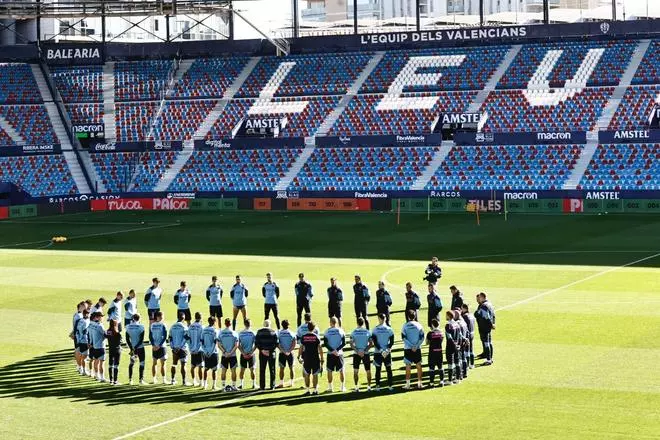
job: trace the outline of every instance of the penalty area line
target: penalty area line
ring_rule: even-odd
[[[166,420],[162,422],[142,428],[138,430],[116,437],[112,440],[121,440],[155,429],[190,418],[208,411],[214,409],[220,408],[249,398],[262,393],[262,390],[256,390],[241,396],[236,397],[236,398],[221,402],[215,405],[197,410],[172,419]],[[294,389],[293,384],[301,380],[303,378],[299,377],[292,382],[292,390]]]
[[[66,237],[70,240],[115,235],[124,233],[158,229],[170,227],[180,226],[182,223],[168,223],[170,224],[165,224],[127,229],[97,233]],[[0,245],[0,249],[25,246],[52,242],[49,238],[42,240],[10,244],[4,245]]]
[[[534,301],[538,299],[568,288],[607,274],[654,258],[660,256],[660,252],[659,252],[652,255],[621,265],[610,268],[564,285],[549,290],[522,300],[497,308],[496,311],[508,310],[514,307]]]

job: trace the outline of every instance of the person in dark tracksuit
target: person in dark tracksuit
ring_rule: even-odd
[[[431,262],[425,270],[425,275],[424,280],[431,284],[436,285],[438,280],[442,277],[442,271],[438,264],[438,257],[433,257]]]
[[[311,313],[311,302],[313,295],[313,290],[311,284],[305,281],[304,274],[300,272],[299,277],[299,281],[295,284],[294,288],[296,300],[297,320],[297,326],[300,327],[302,320],[302,316],[303,310],[307,313]]]
[[[433,319],[431,322],[431,329],[426,336],[426,341],[429,346],[428,360],[429,374],[429,387],[435,387],[435,381],[436,371],[439,372],[440,381],[439,386],[444,387],[443,354],[443,348],[444,336],[439,326],[440,325],[439,320]]]
[[[447,323],[445,327],[446,353],[446,357],[448,366],[448,380],[454,384],[457,384],[462,376],[461,371],[461,364],[459,359],[461,344],[461,329],[458,323],[454,319],[454,311],[447,311],[446,314]]]
[[[385,321],[388,327],[390,325],[390,309],[392,305],[392,299],[390,293],[385,289],[385,285],[383,281],[378,281],[378,289],[376,292],[376,303],[377,313],[385,315]]]
[[[418,294],[412,290],[412,283],[407,281],[406,286],[406,290],[405,294],[406,300],[406,307],[405,305],[406,315],[408,310],[412,310],[414,313],[414,320],[418,321],[418,311],[421,306],[421,302]]]
[[[278,301],[280,294],[279,286],[272,280],[272,274],[267,272],[266,276],[267,280],[262,289],[262,294],[264,298],[264,320],[268,320],[270,315],[271,310],[273,313],[277,329],[280,330],[280,322],[278,312]]]
[[[278,334],[270,326],[270,320],[265,320],[262,328],[257,331],[255,342],[256,346],[259,351],[259,369],[260,373],[259,384],[260,390],[265,390],[266,386],[266,377],[265,375],[266,367],[268,365],[270,381],[270,390],[274,389],[276,384],[275,356],[276,354],[275,350],[278,346]]]
[[[483,347],[483,353],[477,357],[481,359],[486,358],[484,365],[491,365],[493,362],[493,349],[491,332],[495,329],[495,312],[493,307],[485,293],[481,292],[476,297],[479,305],[475,313],[475,317]]]
[[[110,320],[108,329],[105,336],[108,341],[109,369],[109,382],[113,385],[119,385],[118,378],[118,372],[121,353],[121,348],[122,338],[119,327],[119,322],[116,320]]]
[[[474,368],[474,338],[475,334],[476,322],[475,318],[473,314],[469,312],[469,306],[467,303],[463,303],[461,307],[461,314],[464,321],[465,321],[468,328],[468,366],[470,369]]]
[[[428,309],[428,327],[431,328],[432,326],[431,324],[434,319],[440,322],[440,314],[443,308],[442,300],[436,290],[434,285],[429,283],[428,286],[428,293],[427,297]]]
[[[337,281],[335,277],[330,278],[331,286],[327,289],[328,303],[328,318],[336,317],[338,321],[339,326],[342,327],[342,313],[343,293],[341,289],[337,284]]]
[[[464,302],[461,291],[455,286],[453,285],[451,286],[450,287],[450,291],[452,295],[451,307],[451,311],[452,310],[460,309]]]
[[[354,295],[354,306],[356,318],[362,317],[364,320],[366,329],[369,330],[370,328],[367,309],[370,300],[370,296],[369,291],[366,285],[362,283],[360,275],[355,275],[355,283],[353,287]]]

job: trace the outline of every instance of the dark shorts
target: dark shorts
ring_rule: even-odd
[[[421,363],[422,359],[422,356],[421,349],[419,349],[414,352],[413,351],[408,349],[409,350],[404,350],[404,364],[406,365],[417,364]]]
[[[199,352],[195,353],[191,353],[191,366],[193,367],[204,366],[203,355],[202,357],[202,352]],[[217,364],[217,355],[216,357],[216,366]]]
[[[369,353],[364,353],[366,354],[362,357],[356,354],[353,355],[353,369],[358,370],[361,364],[364,364],[365,370],[370,370],[371,366],[371,359]]]
[[[89,350],[89,357],[93,360],[105,360],[105,349],[103,348],[99,349],[91,348]]]
[[[428,359],[428,368],[431,370],[438,369],[436,368],[441,369],[442,368],[443,358],[443,352],[441,351],[435,351],[433,352],[429,352]]]
[[[218,366],[218,353],[214,353],[209,356],[204,355],[203,358],[203,364],[205,369],[208,370],[216,370]]]
[[[373,362],[374,360],[374,365],[379,368],[384,364],[387,367],[391,366],[392,362],[391,353],[388,353],[387,357],[383,357],[381,353],[376,353],[375,352]]]
[[[304,374],[309,375],[317,375],[321,373],[321,369],[319,359],[314,359],[316,360],[305,360],[303,363],[303,370]]]
[[[294,357],[292,352],[288,356],[283,353],[279,353],[278,359],[278,363],[280,367],[281,368],[285,368],[288,364],[289,368],[293,366]]]
[[[76,348],[77,352],[83,355],[86,355],[89,349],[88,344],[84,343],[79,343],[81,344],[76,344]]]
[[[234,309],[238,310],[242,310],[245,309],[246,306],[244,305],[233,305]]]
[[[343,370],[344,365],[344,360],[343,355],[337,356],[330,354],[328,354],[326,359],[327,361],[326,367],[327,371],[335,372]]]
[[[140,347],[133,350],[134,356],[135,354],[138,358],[140,363],[144,363],[145,359],[145,351],[144,347]],[[131,359],[131,363],[133,363],[134,362],[132,358]]]
[[[185,309],[178,309],[177,312],[177,319],[179,313],[184,313],[184,320],[189,321],[191,321],[191,312],[189,308]]]
[[[224,357],[224,355],[221,359],[221,365],[222,369],[232,369],[236,368],[237,364],[237,358],[235,354],[234,356],[230,357]]]
[[[356,317],[360,317],[367,318],[367,304],[362,302],[359,303],[355,304],[354,305],[354,309],[355,315]]]
[[[209,307],[209,315],[218,318],[222,318],[223,314],[222,305],[212,305],[210,306]]]
[[[254,354],[251,358],[244,358],[241,354],[240,359],[240,367],[243,368],[250,368],[250,369],[254,368],[255,358]]]
[[[172,364],[175,365],[180,360],[182,364],[183,363],[187,362],[187,358],[188,354],[184,347],[178,350],[172,349]]]
[[[165,347],[161,347],[157,350],[152,350],[152,358],[155,360],[167,360],[167,351]]]
[[[328,307],[328,317],[330,318],[334,317],[341,318],[342,316],[342,309],[341,304],[329,304]]]
[[[155,314],[160,311],[160,308],[155,308],[157,309],[148,309],[148,317],[149,321],[156,321]]]

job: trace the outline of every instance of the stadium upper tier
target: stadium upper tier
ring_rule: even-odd
[[[483,131],[496,133],[588,131],[593,140],[597,130],[635,130],[647,128],[651,110],[660,103],[660,41],[621,40],[595,41],[572,42],[337,53],[252,58],[241,56],[172,60],[117,61],[95,66],[51,67],[50,74],[73,124],[105,124],[106,137],[117,142],[139,142],[147,140],[178,141],[230,138],[245,118],[277,117],[286,120],[279,137],[386,135],[413,135],[431,133],[441,113],[481,112],[486,115]],[[391,147],[317,148],[298,165],[301,170],[286,183],[290,189],[320,190],[437,188],[488,189],[492,188],[548,189],[565,187],[569,181],[587,188],[658,188],[658,144],[598,145],[592,140],[590,146],[523,146],[455,147],[444,151],[434,144],[426,147]],[[195,152],[185,161],[180,152],[92,155],[95,172],[108,191],[147,191],[156,187],[165,174],[172,190],[274,189],[301,155],[301,148],[270,150]],[[0,68],[0,147],[60,143],[49,115],[55,114],[42,95],[45,85],[34,77],[39,66],[22,63],[1,63]],[[24,185],[35,174],[5,175],[39,194],[52,194],[64,188]],[[168,174],[179,157],[186,164]]]

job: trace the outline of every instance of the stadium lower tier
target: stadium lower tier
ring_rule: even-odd
[[[580,182],[579,189],[604,190],[610,189],[617,190],[625,189],[634,190],[660,190],[660,144],[613,144],[611,145],[599,145],[590,162]]]
[[[168,188],[169,191],[272,191],[279,181],[291,167],[298,156],[302,153],[302,149],[277,149],[275,150],[236,150],[214,151],[197,151],[191,156]]]
[[[13,183],[26,192],[35,197],[57,195],[77,194],[78,190],[65,159],[62,155],[46,155],[42,156],[8,157],[0,157],[0,180]]]
[[[405,148],[317,148],[288,187],[292,190],[325,191],[376,190],[408,190],[430,163],[434,153],[438,148],[431,147]]]

